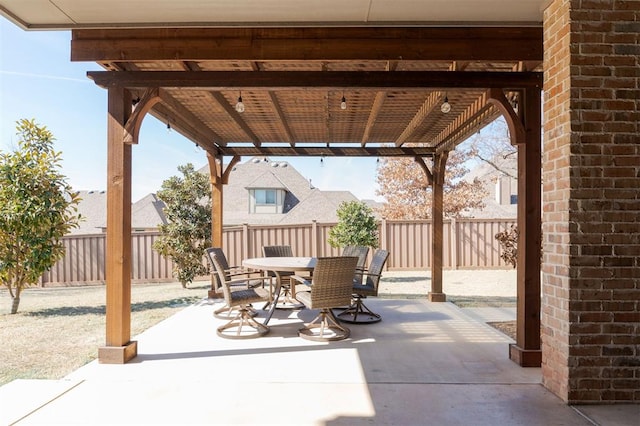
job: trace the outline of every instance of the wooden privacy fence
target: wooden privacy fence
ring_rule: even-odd
[[[244,258],[261,256],[261,246],[290,244],[295,255],[304,256],[325,256],[340,255],[340,250],[328,246],[328,233],[334,223],[318,223],[314,221],[310,224],[290,225],[246,225],[223,228],[223,247],[231,265],[239,265]],[[444,254],[444,268],[452,269],[511,268],[500,257],[500,246],[493,236],[515,224],[515,219],[458,219],[444,222],[443,246]],[[73,235],[62,238],[66,248],[66,256],[41,277],[40,285],[61,285],[105,283],[105,262],[106,238],[104,234],[93,235]],[[431,221],[384,221],[379,222],[380,246],[391,253],[386,267],[391,270],[412,270],[429,268],[432,256],[431,240],[432,236]],[[161,235],[157,232],[144,232],[132,234],[132,278],[134,282],[172,281],[172,262],[152,249],[153,242]]]

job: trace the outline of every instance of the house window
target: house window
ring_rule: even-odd
[[[264,189],[255,189],[255,199],[256,205],[276,205],[277,201],[276,190]]]

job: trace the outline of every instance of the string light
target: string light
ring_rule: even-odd
[[[170,124],[168,120],[167,123],[167,127],[166,125],[167,133],[171,133],[172,129]]]
[[[245,110],[245,106],[242,99],[241,92],[240,93],[237,102],[235,106],[235,110],[239,113],[243,113]]]
[[[346,110],[347,108],[346,97],[345,99],[344,92],[341,101],[340,107],[342,110]]]
[[[451,106],[448,99],[448,96],[445,94],[444,102],[442,103],[441,108],[441,112],[445,114],[448,114],[451,110]]]

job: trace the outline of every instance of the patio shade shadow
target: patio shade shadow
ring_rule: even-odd
[[[37,311],[25,313],[25,315],[37,317],[65,316],[102,315],[106,313],[106,305],[100,305],[98,306],[74,306],[50,308],[44,309]],[[200,299],[197,297],[184,297],[182,298],[177,298],[161,301],[152,301],[132,303],[131,308],[131,312],[138,312],[176,306],[187,306]]]

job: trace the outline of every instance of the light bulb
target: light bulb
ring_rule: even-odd
[[[167,127],[166,125],[167,133],[171,133],[172,128],[171,127],[169,122],[167,122]]]
[[[235,110],[239,113],[243,113],[245,111],[245,107],[243,102],[242,100],[242,96],[240,96],[239,95],[238,100],[235,106]]]
[[[451,106],[448,100],[448,98],[446,95],[443,103],[441,106],[441,112],[446,114],[450,112],[451,110]]]
[[[342,110],[346,110],[347,108],[346,98],[343,96],[341,100],[341,102],[340,106]]]

